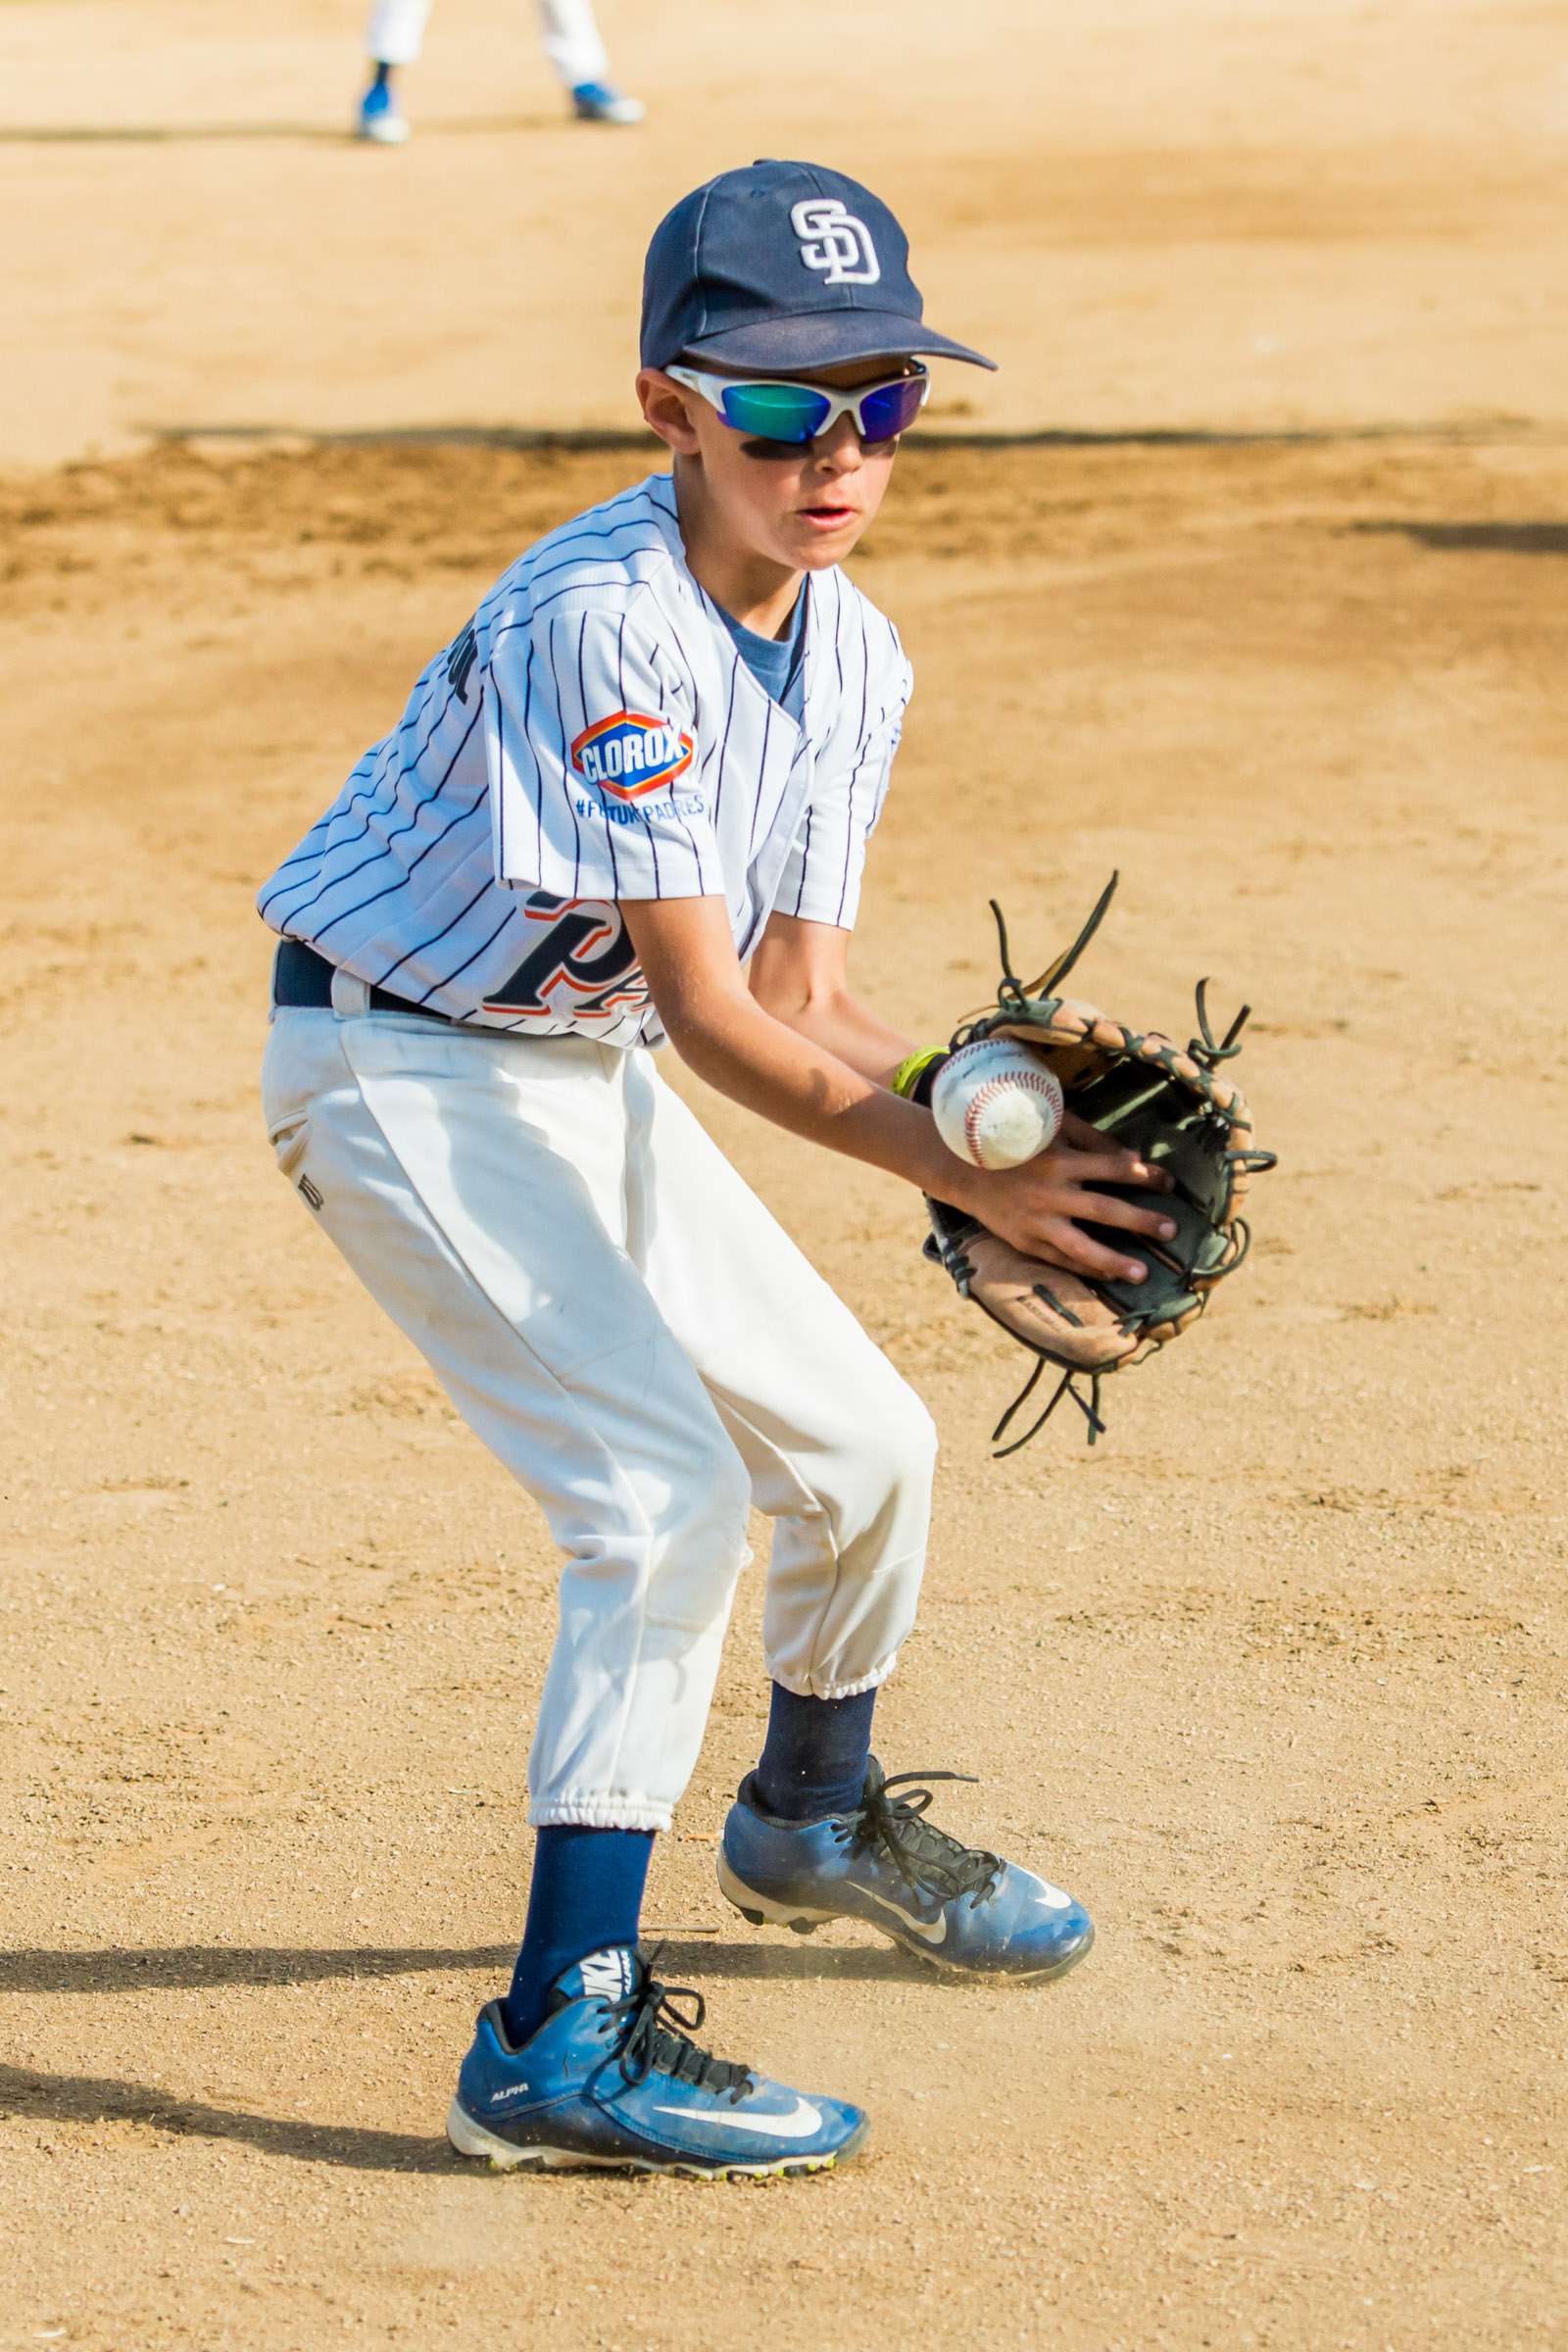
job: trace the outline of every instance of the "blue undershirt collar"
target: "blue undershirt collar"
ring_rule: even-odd
[[[807,595],[804,582],[784,635],[770,640],[745,627],[719,606],[714,606],[729,632],[745,664],[766,693],[799,722],[804,710],[804,661]]]

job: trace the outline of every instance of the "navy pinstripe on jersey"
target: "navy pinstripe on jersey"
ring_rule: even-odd
[[[523,553],[495,585],[460,635],[424,667],[397,728],[365,755],[329,808],[258,895],[264,919],[362,978],[452,1017],[537,1033],[580,1032],[621,1046],[661,1034],[616,906],[623,898],[724,896],[738,953],[746,956],[773,909],[846,927],[854,924],[867,842],[879,815],[912,680],[895,629],[836,569],[808,578],[802,723],[771,700],[746,666],[722,618],[684,564],[671,478],[659,474],[572,520]]]

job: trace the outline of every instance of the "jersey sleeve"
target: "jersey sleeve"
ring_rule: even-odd
[[[888,719],[868,736],[857,759],[839,775],[816,781],[801,819],[774,897],[774,911],[852,930],[856,921],[868,844],[881,815],[913,678],[905,664],[902,691]]]
[[[631,611],[598,608],[575,612],[555,610],[498,627],[491,641],[485,685],[485,722],[495,873],[504,885],[546,891],[564,899],[685,898],[723,893],[718,848],[704,802],[693,786],[696,737],[689,688]]]

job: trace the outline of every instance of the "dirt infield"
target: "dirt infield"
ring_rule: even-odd
[[[851,1931],[753,1934],[723,1907],[713,1838],[764,1712],[758,1575],[747,1582],[702,1763],[676,1835],[660,1842],[649,1916],[726,2054],[864,2100],[876,2136],[863,2163],[761,2197],[672,2183],[476,2179],[450,2159],[440,2122],[475,2004],[495,1989],[516,1937],[526,1735],[550,1636],[554,1571],[542,1523],[460,1424],[276,1180],[255,1100],[269,944],[249,900],[517,545],[645,463],[614,444],[611,362],[622,318],[593,347],[577,447],[509,445],[436,429],[495,418],[475,388],[506,337],[396,385],[333,306],[349,215],[337,212],[318,270],[288,282],[264,250],[263,162],[286,141],[4,145],[47,195],[42,258],[12,255],[35,294],[52,255],[56,360],[68,312],[81,337],[69,399],[0,443],[11,953],[5,977],[7,1511],[0,1541],[0,2344],[306,2352],[346,2339],[511,2346],[1507,2347],[1568,2341],[1563,2222],[1564,1406],[1559,1175],[1568,444],[1544,360],[1556,326],[1524,293],[1528,232],[1546,218],[1550,12],[1378,9],[1324,17],[1315,81],[1303,19],[1110,11],[1062,52],[1036,42],[1002,110],[1004,172],[980,92],[961,85],[919,198],[954,330],[999,341],[1031,271],[1068,270],[1085,286],[1085,338],[1064,355],[1033,319],[1013,378],[910,442],[859,576],[900,621],[919,674],[855,962],[866,995],[919,1034],[986,992],[994,891],[1041,960],[1119,865],[1124,888],[1082,980],[1185,1033],[1191,980],[1257,1006],[1243,1071],[1282,1170],[1261,1187],[1255,1263],[1190,1346],[1110,1388],[1111,1436],[1092,1453],[1069,1429],[1000,1465],[985,1437],[1014,1367],[913,1252],[916,1203],[691,1090],[705,1117],[933,1406],[946,1447],[923,1625],[878,1713],[890,1769],[959,1769],[942,1817],[1064,1880],[1096,1912],[1092,1960],[1058,1988],[985,1994],[939,1984]],[[0,42],[27,64],[34,129],[101,119],[111,103],[299,125],[354,12],[293,4],[260,45],[254,82],[195,7],[148,7],[179,75],[93,65],[94,0],[0,9]],[[601,223],[608,250],[680,182],[692,24],[605,21],[657,111],[629,152],[514,124],[416,141],[406,159],[299,137],[270,184],[275,249],[349,168],[416,166],[431,235],[509,159],[625,172]],[[228,187],[234,281],[165,271],[153,325],[109,301],[107,156],[132,159],[136,203],[162,219]],[[1426,61],[1432,123],[1457,121],[1466,25],[1481,118],[1498,136],[1464,223],[1412,127],[1406,53]],[[1283,373],[1214,357],[1213,330],[1250,317],[1289,243],[1279,312],[1324,328]],[[781,126],[739,66],[710,91],[691,168],[765,147]],[[519,305],[565,299],[541,189],[518,241]],[[1080,75],[1072,132],[1026,177],[1026,101]],[[1374,245],[1407,240],[1399,304],[1358,344]],[[496,103],[437,49],[424,86],[436,122]],[[920,9],[900,87],[919,107],[947,53]],[[1294,141],[1249,145],[1249,102],[1294,97]],[[1148,168],[1162,92],[1185,100],[1179,161]],[[288,317],[247,384],[236,319]],[[1071,241],[1044,236],[1040,189],[1079,187]],[[1113,252],[1067,152],[1120,197]],[[979,237],[1003,259],[976,319],[962,294]],[[1356,243],[1357,190],[1404,191]],[[505,33],[548,115],[525,26]],[[160,402],[116,374],[127,337]],[[1451,254],[1446,324],[1421,307]],[[1002,447],[950,437],[978,422],[1023,436]]]

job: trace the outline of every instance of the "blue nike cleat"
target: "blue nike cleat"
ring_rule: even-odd
[[[623,94],[607,84],[590,81],[575,86],[570,94],[577,120],[620,126],[630,126],[642,122],[647,112],[643,102],[634,97]]]
[[[356,136],[371,143],[393,145],[405,143],[410,135],[410,126],[398,104],[396,96],[390,84],[375,84],[370,87],[360,102],[356,122]]]
[[[843,2101],[802,2094],[742,2066],[715,2059],[696,2046],[681,2027],[700,2028],[706,2009],[700,1993],[659,1984],[635,1948],[621,1946],[595,1953],[557,1978],[551,2016],[522,2046],[510,2045],[499,2001],[482,2010],[447,2119],[447,2135],[459,2154],[486,2160],[496,2170],[605,2168],[686,2175],[712,2180],[792,2176],[826,2170],[860,2147],[869,2127],[864,2113]],[[688,2018],[675,2005],[684,1998],[696,2005]]]
[[[1037,1983],[1062,1974],[1088,1953],[1095,1934],[1088,1912],[1061,1889],[983,1849],[972,1849],[924,1821],[930,1788],[891,1793],[913,1781],[964,1779],[957,1774],[903,1775],[888,1781],[872,1758],[859,1810],[806,1824],[782,1821],[761,1810],[749,1775],[726,1820],[716,1868],[722,1893],[751,1923],[784,1925],[805,1933],[836,1917],[861,1920],[934,1967],[956,1975]]]

